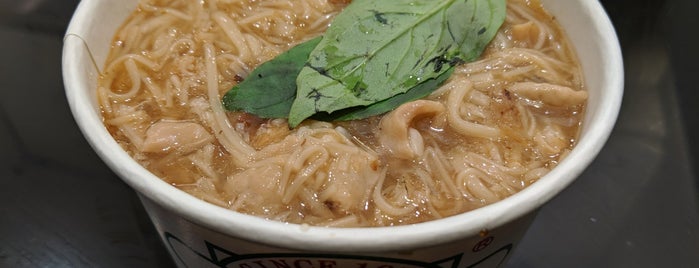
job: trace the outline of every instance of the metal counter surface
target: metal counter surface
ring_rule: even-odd
[[[625,59],[625,98],[618,122],[606,146],[595,161],[577,181],[543,207],[522,242],[518,245],[506,267],[699,267],[699,179],[696,173],[699,154],[699,95],[699,38],[695,29],[699,24],[699,2],[688,0],[602,0],[618,32]],[[106,167],[85,141],[72,118],[64,95],[61,71],[62,36],[78,1],[0,0],[0,267],[169,267],[173,265],[134,192]]]

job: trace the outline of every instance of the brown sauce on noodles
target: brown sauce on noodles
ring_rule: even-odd
[[[506,21],[480,60],[457,67],[453,76],[439,89],[425,99],[405,104],[385,115],[352,122],[329,123],[309,120],[291,131],[284,119],[265,120],[245,113],[223,111],[220,96],[244,78],[258,65],[296,44],[322,34],[332,19],[349,1],[313,0],[174,1],[151,0],[142,2],[117,33],[97,90],[105,124],[116,140],[143,166],[175,187],[214,204],[240,212],[287,222],[327,226],[386,226],[416,223],[445,217],[488,205],[520,191],[550,171],[574,147],[587,97],[579,65],[565,36],[553,18],[542,9],[538,1],[509,0]]]

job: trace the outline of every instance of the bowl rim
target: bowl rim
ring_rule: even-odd
[[[573,182],[594,159],[607,141],[618,116],[623,92],[623,66],[620,46],[614,28],[599,1],[587,0],[578,1],[585,8],[589,9],[594,18],[591,26],[602,35],[601,46],[609,68],[604,82],[605,98],[601,98],[596,112],[591,119],[600,121],[589,124],[586,137],[581,136],[579,142],[565,159],[549,173],[530,186],[503,200],[475,210],[437,220],[403,226],[344,228],[322,227],[277,222],[240,213],[219,207],[194,197],[161,180],[136,162],[119,146],[106,129],[96,110],[84,72],[79,66],[81,57],[87,57],[83,39],[78,37],[87,33],[89,26],[84,23],[89,17],[91,9],[96,7],[98,1],[84,0],[79,5],[69,25],[64,42],[62,63],[65,91],[72,114],[84,136],[103,161],[125,182],[143,196],[172,212],[192,222],[222,234],[272,246],[302,250],[349,252],[361,252],[412,249],[450,242],[477,234],[481,231],[494,229],[534,211]]]

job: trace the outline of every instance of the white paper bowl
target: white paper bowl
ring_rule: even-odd
[[[617,117],[623,93],[623,70],[621,53],[615,31],[600,3],[595,0],[542,0],[545,6],[560,22],[573,42],[582,65],[590,98],[578,144],[566,159],[546,176],[522,191],[504,200],[477,210],[439,220],[406,226],[374,228],[329,228],[280,223],[237,213],[210,204],[186,194],[156,177],[128,156],[115,141],[103,125],[96,99],[96,78],[100,74],[96,66],[103,66],[115,31],[136,5],[136,0],[121,1],[105,0],[83,0],[74,15],[65,37],[63,55],[63,72],[66,94],[75,119],[87,140],[103,160],[128,184],[137,191],[162,239],[178,265],[191,267],[210,266],[260,267],[266,264],[271,266],[274,262],[292,267],[296,264],[317,267],[380,267],[471,267],[474,263],[479,267],[495,266],[502,262],[521,238],[538,208],[571,183],[593,160],[606,142]]]

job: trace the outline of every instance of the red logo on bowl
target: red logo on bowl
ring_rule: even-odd
[[[493,242],[494,238],[493,236],[488,236],[490,237],[487,237],[475,244],[473,248],[472,249],[473,252],[478,252],[483,250],[489,246]]]

